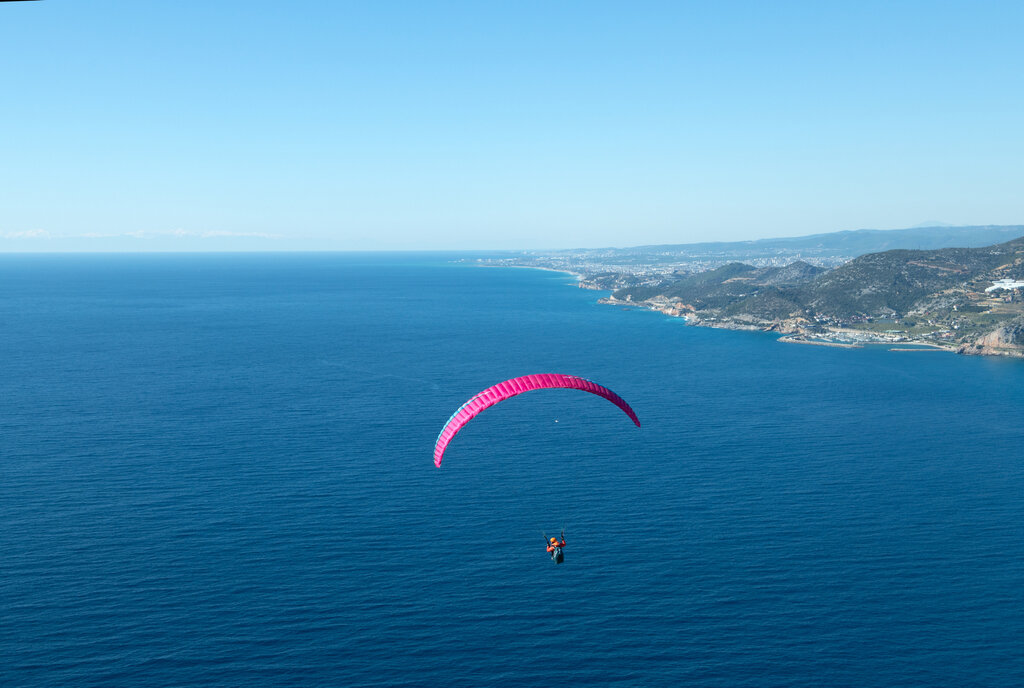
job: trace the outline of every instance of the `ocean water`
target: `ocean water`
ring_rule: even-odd
[[[655,313],[602,306],[559,273],[475,267],[463,257],[432,254],[0,256],[0,686],[51,686],[961,686],[1020,687],[1024,677],[1024,362],[869,349],[849,350],[778,343],[772,335],[693,328]],[[441,470],[432,465],[433,440],[450,413],[472,394],[502,379],[534,372],[567,372],[600,381],[627,399],[644,423],[639,430],[611,403],[574,391],[531,392],[483,412],[450,445]],[[541,538],[565,526],[566,564],[550,563]]]

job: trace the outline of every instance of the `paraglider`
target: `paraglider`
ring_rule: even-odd
[[[473,418],[487,408],[519,394],[538,389],[576,389],[594,394],[614,403],[640,428],[640,422],[635,412],[623,399],[609,389],[589,380],[572,375],[558,374],[536,374],[509,379],[486,389],[473,396],[455,411],[444,425],[435,443],[434,462],[439,469],[446,449],[456,434]],[[564,554],[563,550],[566,545],[563,528],[560,538],[544,536],[547,553],[555,564],[564,563]]]
[[[564,556],[563,549],[566,545],[563,529],[560,539],[555,537],[548,538],[547,543],[547,551],[550,556],[552,561],[556,564],[560,564],[564,562]]]
[[[458,432],[473,418],[487,408],[519,394],[532,390],[561,388],[585,391],[603,398],[615,404],[640,428],[640,422],[635,412],[622,398],[609,389],[589,380],[572,375],[560,374],[537,374],[513,378],[499,383],[476,394],[455,411],[443,427],[435,443],[434,462],[436,466],[440,467],[446,448]]]

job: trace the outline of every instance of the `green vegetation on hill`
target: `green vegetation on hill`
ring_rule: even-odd
[[[893,316],[902,318],[926,298],[951,289],[966,289],[979,280],[989,283],[1003,277],[1019,278],[1023,276],[1024,242],[1023,238],[1001,244],[975,249],[953,248],[924,251],[896,250],[861,256],[819,277],[805,288],[803,301],[808,308],[819,314],[841,318]]]
[[[680,300],[698,310],[729,308],[732,314],[747,312],[737,304],[749,302],[753,312],[780,312],[786,303],[796,303],[790,287],[804,283],[823,273],[824,269],[798,261],[784,267],[757,268],[741,263],[731,263],[716,269],[690,275],[678,280],[651,286],[622,288],[615,293],[615,298],[642,301],[659,296]]]
[[[950,248],[927,250],[900,249],[863,255],[829,271],[799,262],[784,267],[758,268],[741,263],[730,263],[720,268],[657,284],[622,288],[614,293],[614,299],[667,304],[672,308],[695,311],[702,319],[774,327],[782,321],[804,323],[798,329],[814,330],[841,327],[856,327],[883,332],[900,331],[917,336],[942,335],[949,341],[970,343],[979,338],[975,348],[1024,346],[1024,296],[1022,290],[985,292],[995,281],[1006,278],[1024,281],[1024,237],[999,244],[978,248]]]

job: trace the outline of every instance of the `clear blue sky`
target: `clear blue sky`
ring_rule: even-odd
[[[786,236],[847,229],[905,227],[933,220],[956,224],[1024,224],[1024,2],[972,2],[381,2],[193,0],[0,2],[0,250],[64,250],[102,247],[175,248],[487,249],[627,245]]]

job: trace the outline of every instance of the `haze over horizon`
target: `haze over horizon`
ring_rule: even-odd
[[[730,2],[695,8],[656,2],[640,6],[600,3],[497,7],[463,3],[384,4],[244,2],[150,4],[109,1],[73,3],[0,3],[0,46],[5,60],[0,179],[0,251],[181,250],[460,250],[545,249],[750,240],[867,228],[906,228],[940,217],[943,226],[1024,224],[1020,161],[1024,156],[1019,120],[1024,107],[1024,49],[1018,39],[1024,8],[1016,3],[862,3],[846,8],[799,2],[764,5]]]

